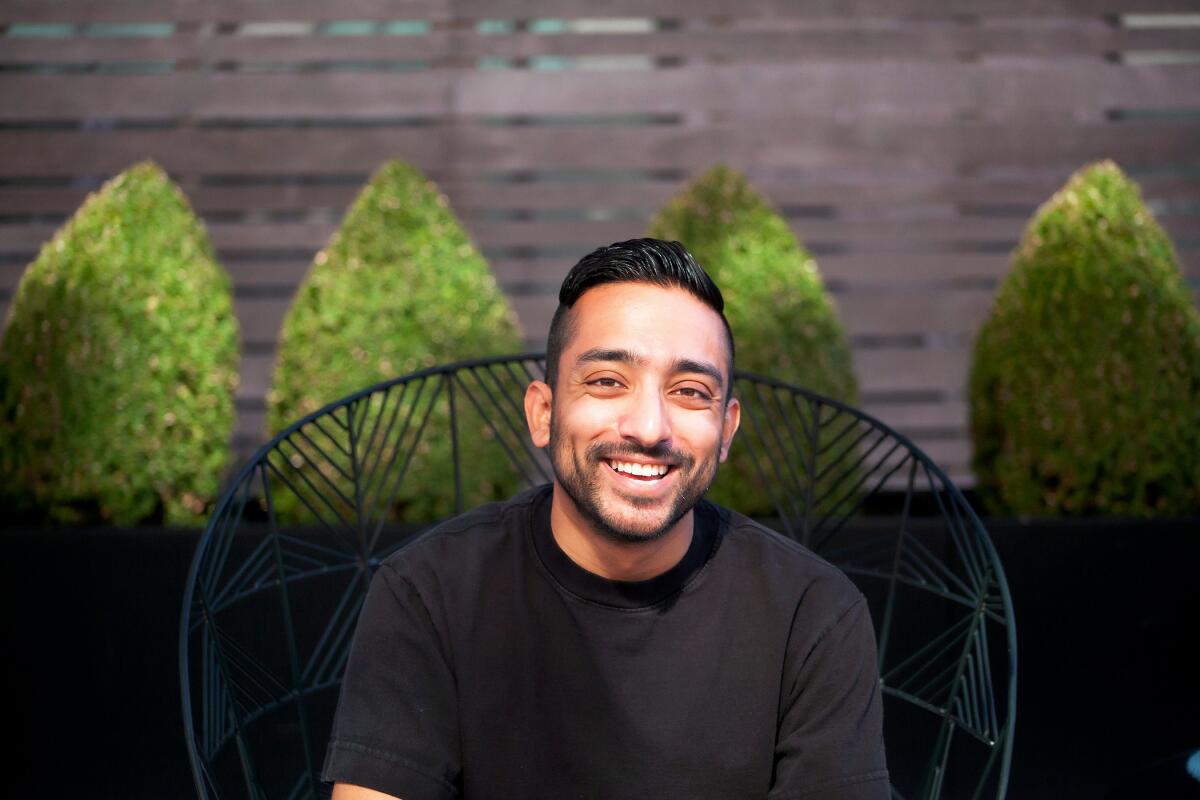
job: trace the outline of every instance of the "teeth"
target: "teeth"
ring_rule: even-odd
[[[644,477],[658,477],[666,474],[669,469],[669,465],[662,465],[642,464],[629,462],[609,461],[610,465],[617,471]]]

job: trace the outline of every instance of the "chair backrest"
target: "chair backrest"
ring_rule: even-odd
[[[179,655],[187,742],[199,797],[288,799],[327,796],[318,776],[354,625],[371,576],[379,562],[432,520],[550,479],[549,464],[527,437],[521,400],[528,381],[543,376],[543,357],[531,355],[473,361],[428,369],[363,390],[298,421],[261,448],[224,491],[195,553],[185,593]],[[790,385],[739,373],[735,390],[743,406],[743,426],[715,491],[840,566],[867,595],[875,622],[885,706],[885,737],[895,798],[1003,798],[1007,786],[1016,699],[1016,642],[1012,605],[1001,566],[982,524],[947,476],[907,439],[864,413]],[[890,511],[885,517],[861,513],[883,499]]]

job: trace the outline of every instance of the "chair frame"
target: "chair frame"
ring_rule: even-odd
[[[891,565],[845,550],[848,561],[831,559],[852,577],[884,581],[888,585],[885,612],[877,622],[881,670],[886,666],[897,588],[916,589],[963,607],[973,606],[972,612],[913,655],[881,672],[882,693],[942,719],[921,787],[912,797],[938,798],[955,732],[962,730],[991,750],[974,796],[1004,798],[1008,784],[1016,714],[1017,644],[1012,602],[999,558],[979,519],[954,483],[907,437],[854,407],[777,380],[737,371],[734,381],[743,404],[743,431],[738,437],[756,440],[755,467],[762,485],[786,488],[788,477],[770,453],[826,452],[835,446],[852,461],[838,480],[852,483],[834,509],[853,504],[843,516],[813,520],[814,487],[819,481],[815,454],[799,518],[774,498],[781,532],[820,552],[857,511],[865,481],[878,478],[868,495],[880,490],[903,467],[908,467],[900,529]],[[256,719],[294,702],[307,765],[288,798],[319,795],[311,756],[314,734],[305,718],[305,698],[340,685],[341,668],[333,649],[320,670],[323,679],[304,685],[290,609],[288,585],[332,568],[315,557],[305,570],[288,572],[273,509],[269,457],[307,429],[344,411],[351,421],[356,404],[397,388],[434,382],[434,392],[448,392],[455,512],[461,512],[463,493],[457,407],[465,393],[490,426],[494,423],[462,378],[504,368],[513,380],[540,378],[544,371],[544,353],[529,353],[456,362],[413,372],[354,392],[294,422],[258,449],[225,487],[195,552],[185,588],[179,640],[179,668],[186,741],[198,796],[206,800],[219,796],[208,763],[234,740],[248,798],[263,798],[244,733]],[[225,679],[239,655],[236,643],[204,638],[215,612],[235,600],[210,591],[217,564],[226,558],[256,484],[263,488],[272,532],[264,543],[259,582],[246,584],[238,596],[277,590],[284,615],[294,687],[274,680],[283,695],[242,715]],[[908,525],[918,474],[926,479],[967,577],[955,575],[909,533]],[[525,472],[526,484],[550,479],[545,460],[511,418],[517,404],[504,405],[482,381],[492,407],[508,412],[506,431],[498,437],[513,465]],[[913,660],[937,650],[939,658],[961,642],[964,648],[948,681],[944,672],[933,679],[952,688],[942,706],[930,698],[924,665]],[[790,395],[797,408],[806,403],[812,430],[782,431],[763,417],[764,410],[783,410]],[[360,602],[371,573],[385,554],[371,552],[370,542],[377,541],[379,529],[359,542]],[[873,469],[858,475],[886,442],[890,447],[878,465],[900,452],[899,460],[880,478]],[[232,718],[232,729],[201,742],[193,703],[199,691],[204,735],[214,718],[223,732]],[[1008,654],[998,658],[988,650],[988,621],[1001,627]],[[991,663],[1007,668],[1007,684],[1001,691],[992,686]],[[348,646],[346,627],[357,615],[356,609],[334,635],[331,620],[325,634]],[[843,417],[851,421],[821,441],[823,426]],[[199,687],[193,686],[193,659],[201,659]],[[413,440],[419,441],[430,418],[427,409]],[[192,638],[201,635],[200,653],[192,649]],[[783,504],[796,501],[784,490]],[[354,442],[352,424],[345,430]],[[404,425],[411,424],[414,404]],[[833,518],[833,528],[821,526]]]

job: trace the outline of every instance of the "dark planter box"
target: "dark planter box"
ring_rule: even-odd
[[[1180,771],[1180,755],[1200,747],[1200,654],[1195,641],[1200,625],[1200,520],[1153,522],[1090,521],[990,522],[988,526],[1003,561],[1015,602],[1019,644],[1019,702],[1010,798],[1123,798],[1122,786],[1144,790],[1149,782]],[[182,590],[199,532],[154,529],[60,531],[9,530],[0,534],[4,546],[5,628],[14,712],[7,718],[19,741],[8,771],[10,788],[48,795],[157,799],[192,796],[190,772],[183,743],[177,663],[177,639]]]

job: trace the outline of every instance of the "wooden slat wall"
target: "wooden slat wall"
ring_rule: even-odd
[[[0,314],[6,310],[25,265],[92,188],[129,164],[151,156],[170,170],[207,224],[233,284],[245,344],[236,449],[244,456],[263,438],[264,404],[279,326],[296,286],[362,183],[385,158],[403,157],[437,180],[487,256],[520,316],[529,346],[541,347],[560,279],[573,261],[594,246],[642,234],[653,212],[688,180],[719,160],[741,169],[782,209],[798,236],[813,250],[851,336],[865,408],[913,437],[957,479],[970,484],[965,394],[970,344],[1028,215],[1077,168],[1092,159],[1113,158],[1138,179],[1152,208],[1175,238],[1187,276],[1200,288],[1200,8],[1194,0],[976,0],[949,13],[933,0],[807,2],[696,0],[345,0],[165,0],[152,8],[131,0],[9,0],[0,9]]]

